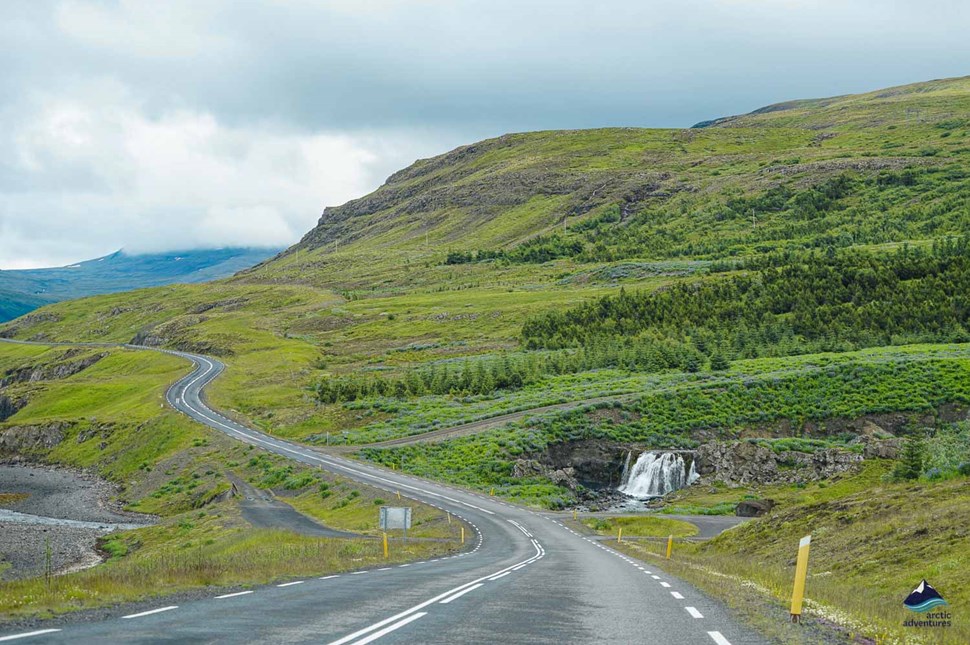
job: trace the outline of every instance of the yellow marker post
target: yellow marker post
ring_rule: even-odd
[[[397,491],[397,496],[399,500],[401,499],[401,495],[399,491]]]
[[[389,557],[388,542],[388,537],[386,531],[383,535],[383,553],[385,559]]]
[[[465,540],[465,533],[463,525],[461,528],[460,526],[461,534],[461,544],[464,544]]]
[[[618,532],[617,543],[621,543],[622,541],[622,527],[620,527],[619,529],[618,527]]]
[[[451,523],[451,517],[450,512],[446,512],[448,524],[450,525]]]
[[[491,488],[490,491],[490,496],[494,496],[494,488]]]
[[[573,512],[573,519],[574,521],[578,519],[578,513],[575,509]]]
[[[668,537],[666,552],[666,558],[669,559],[671,558],[672,549],[673,545],[673,534]]]
[[[800,540],[796,565],[795,577],[791,605],[791,622],[798,623],[800,619],[804,595],[807,573],[811,535],[804,537]]]

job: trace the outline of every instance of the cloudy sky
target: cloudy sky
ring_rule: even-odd
[[[682,127],[707,118],[742,112],[785,99],[834,95],[935,78],[970,74],[970,4],[961,0],[584,0],[349,0],[181,1],[3,0],[0,13],[0,269],[61,265],[117,250],[152,251],[244,245],[286,245],[313,226],[322,208],[367,193],[399,167],[465,143],[510,131],[608,126]]]

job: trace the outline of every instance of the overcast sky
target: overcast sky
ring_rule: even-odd
[[[102,255],[122,247],[134,252],[245,245],[287,245],[312,228],[324,206],[338,204],[376,188],[395,169],[462,144],[511,131],[609,126],[678,127],[788,99],[834,95],[935,78],[970,74],[970,3],[960,0],[629,0],[485,0],[87,1],[4,0],[0,5],[0,268],[55,266]]]

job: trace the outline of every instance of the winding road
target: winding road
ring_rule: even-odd
[[[70,621],[16,633],[0,630],[0,642],[27,639],[31,642],[84,643],[124,642],[327,643],[334,645],[380,643],[634,643],[732,645],[765,642],[759,635],[736,621],[723,605],[654,566],[637,561],[563,525],[558,519],[498,500],[318,451],[272,437],[240,424],[211,409],[202,398],[204,390],[226,367],[216,359],[181,352],[129,346],[174,354],[194,363],[192,372],[171,386],[165,396],[170,405],[193,419],[242,442],[342,476],[448,510],[471,525],[475,533],[465,552],[451,557],[300,580],[171,605],[160,600],[158,606],[128,614],[121,607],[116,616],[95,622]]]

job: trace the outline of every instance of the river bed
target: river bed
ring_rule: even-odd
[[[60,574],[98,564],[103,559],[95,547],[97,539],[114,531],[138,528],[153,523],[154,517],[126,512],[118,508],[110,501],[116,491],[110,483],[87,474],[44,466],[0,465],[0,581],[43,575],[48,565],[48,549],[51,571]]]

